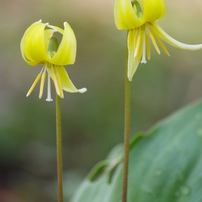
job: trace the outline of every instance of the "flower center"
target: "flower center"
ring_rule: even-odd
[[[141,19],[143,17],[143,13],[140,5],[138,1],[136,0],[135,0],[131,2],[133,7],[135,11],[137,16]]]
[[[61,78],[57,69],[61,67],[58,65],[51,64],[47,62],[45,62],[43,67],[41,71],[38,75],[33,84],[28,92],[26,96],[29,96],[35,87],[41,77],[40,87],[39,96],[40,100],[41,99],[43,94],[45,79],[46,75],[46,70],[48,74],[47,97],[46,101],[52,101],[51,94],[51,81],[50,83],[51,78],[52,78],[56,91],[56,92],[62,99],[64,96],[62,86]],[[53,57],[55,54],[58,48],[58,43],[56,38],[51,38],[49,42],[49,45],[47,53],[49,57]]]
[[[151,31],[150,26],[153,26],[149,23],[145,23],[145,24],[137,28],[135,28],[135,32],[134,47],[134,56],[135,60],[139,63],[140,61],[145,64],[147,62],[146,59],[150,60],[150,55],[151,57],[150,50],[150,40],[151,40],[152,43],[154,47],[158,54],[160,54],[160,51],[158,46],[156,42],[158,42],[158,43],[167,55],[170,56],[169,52],[167,50],[161,41],[155,33]],[[149,41],[149,37],[150,39]]]
[[[48,79],[48,86],[47,97],[46,101],[52,101],[51,96],[51,90],[50,77],[52,78],[56,91],[56,92],[62,99],[64,96],[62,88],[62,84],[60,76],[58,71],[58,67],[59,68],[61,67],[58,65],[51,64],[47,63]],[[52,37],[49,42],[49,45],[47,54],[51,57],[53,57],[56,53],[58,49],[58,40],[54,37]]]

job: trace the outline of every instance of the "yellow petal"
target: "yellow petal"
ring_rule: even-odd
[[[132,78],[137,69],[137,68],[139,64],[139,63],[136,56],[135,60],[134,57],[135,45],[134,47],[135,39],[135,30],[129,30],[128,33],[128,41],[127,39],[128,47],[128,74],[127,72],[129,81],[132,81]]]
[[[52,29],[54,32],[58,32],[63,35],[64,31],[62,28],[56,26],[50,25],[47,26]]]
[[[136,3],[138,2],[140,6],[143,13],[143,15],[139,16],[137,15],[137,11],[136,4],[132,5],[132,4],[131,0],[116,0],[115,5],[114,13],[115,19],[115,23],[118,29],[122,30],[125,29],[127,30],[136,28],[142,25],[147,22],[152,22],[158,20],[164,16],[165,12],[165,4],[164,0],[137,0]]]
[[[63,98],[64,98],[64,96],[62,86],[60,75],[58,71],[59,66],[58,68],[57,66],[56,71],[56,76],[59,88],[60,92],[60,97]]]
[[[138,1],[140,4],[143,11],[143,16],[142,20],[145,22],[151,22],[156,21],[163,17],[165,13],[166,7],[165,9],[165,4],[164,0],[138,0]]]
[[[46,51],[44,39],[44,30],[47,23],[42,23],[41,20],[32,24],[25,32],[21,41],[21,52],[23,57],[28,64],[32,65],[36,65],[44,61],[48,58]]]
[[[201,50],[202,48],[202,44],[195,45],[191,45],[183,43],[180,42],[176,40],[167,34],[160,26],[155,23],[148,23],[149,27],[152,31],[153,32],[160,38],[172,46],[173,46],[180,49],[188,50],[192,51]]]
[[[131,2],[131,0],[116,0],[115,5],[114,11],[115,23],[118,29],[123,30],[125,29],[126,30],[132,29],[140,26],[144,23],[136,14],[137,11],[134,6],[134,9]]]
[[[50,28],[63,34],[62,40],[56,53],[53,57],[48,59],[48,63],[49,62],[56,65],[65,65],[72,64],[75,62],[76,54],[76,38],[72,29],[69,24],[65,22],[64,25],[64,31],[60,28],[53,26],[49,26]]]
[[[39,64],[39,62],[37,61],[35,61],[30,58],[29,59],[27,55],[25,55],[25,50],[26,44],[24,43],[28,41],[26,40],[25,39],[25,35],[27,31],[26,30],[25,34],[24,34],[22,39],[20,43],[20,47],[22,56],[26,63],[32,66],[35,66]],[[42,21],[38,21],[34,23],[30,26],[34,26],[33,27],[37,25],[37,24],[41,22]]]
[[[57,69],[60,76],[61,81],[63,90],[68,91],[66,92],[77,93],[75,92],[83,93],[87,91],[87,89],[86,88],[78,89],[76,88],[70,79],[64,67],[63,66],[59,66],[58,69]]]

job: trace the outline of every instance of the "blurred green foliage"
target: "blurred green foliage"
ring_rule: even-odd
[[[146,201],[151,202],[155,201],[156,202],[189,202],[191,201],[200,202],[202,198],[201,194],[202,186],[202,177],[201,172],[202,160],[201,156],[202,132],[201,122],[202,118],[202,102],[200,101],[181,109],[176,113],[168,117],[159,123],[154,125],[146,134],[137,134],[130,144],[130,154],[128,180],[128,187],[127,202],[141,202]],[[91,201],[96,202],[114,202],[121,201],[123,170],[123,145],[119,144],[112,149],[106,159],[96,165],[78,188],[76,193],[71,201],[74,202],[87,202]]]
[[[78,88],[87,87],[88,91],[84,94],[71,94],[65,93],[65,98],[62,102],[62,117],[64,176],[64,188],[65,200],[67,201],[84,177],[92,167],[96,163],[103,159],[114,145],[123,141],[124,105],[124,75],[126,36],[125,31],[118,31],[114,25],[113,12],[114,1],[94,1],[90,0],[81,2],[70,0],[49,1],[45,0],[28,1],[18,0],[14,1],[10,0],[6,1],[0,0],[0,29],[1,33],[0,42],[0,201],[5,202],[31,202],[37,201],[46,202],[57,201],[55,134],[55,100],[51,103],[45,102],[45,92],[42,100],[38,99],[39,86],[38,85],[29,98],[24,97],[42,67],[30,67],[22,60],[19,46],[22,35],[29,25],[41,18],[45,22],[62,27],[64,21],[69,22],[74,31],[77,38],[78,47],[76,63],[72,66],[65,67],[73,82]],[[193,53],[177,50],[166,45],[172,57],[168,57],[163,53],[159,56],[152,48],[152,58],[146,65],[140,65],[131,84],[131,135],[139,131],[145,131],[152,125],[185,104],[197,99],[202,96],[201,52]],[[198,24],[200,23],[202,6],[200,2],[190,5],[187,1],[183,1],[183,7],[179,7],[176,3],[166,2],[167,10],[165,18],[159,22],[166,31],[176,38],[184,42],[195,43],[202,42],[202,31]]]

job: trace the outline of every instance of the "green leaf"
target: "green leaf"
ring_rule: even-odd
[[[183,109],[154,126],[146,135],[140,134],[131,141],[130,150],[130,156],[128,186],[128,202],[202,202],[202,102],[198,102]],[[72,202],[121,202],[122,172],[122,156],[123,150],[121,145],[114,148],[105,162],[107,162],[98,177],[93,180],[89,174],[76,192]],[[99,166],[96,166],[94,171],[94,175],[96,172],[96,168],[99,172]],[[111,180],[109,180],[109,175],[111,175]]]

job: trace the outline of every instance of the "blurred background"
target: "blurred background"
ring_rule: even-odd
[[[26,98],[25,95],[43,66],[29,67],[22,58],[19,45],[24,32],[32,23],[41,19],[45,22],[62,27],[64,21],[69,22],[77,37],[78,47],[76,63],[72,66],[67,66],[66,68],[73,82],[78,88],[87,87],[88,91],[84,94],[75,94],[65,93],[65,97],[62,101],[63,162],[64,174],[64,201],[68,201],[80,183],[95,164],[104,159],[112,147],[119,143],[123,142],[124,104],[124,77],[126,32],[117,30],[114,23],[113,11],[114,7],[114,0],[104,0],[100,1],[86,0],[82,1],[74,0],[60,0],[56,1],[50,0],[0,0],[0,202],[57,202],[56,155],[55,130],[55,100],[50,103],[46,102],[46,89],[42,99],[38,100],[39,83],[36,87],[30,97]],[[152,46],[152,54],[151,59],[146,65],[140,64],[131,84],[131,136],[140,131],[146,131],[154,124],[186,104],[201,98],[202,94],[202,52],[189,52],[178,50],[164,43],[172,57],[167,57],[163,51],[159,56]],[[158,22],[165,31],[178,40],[191,44],[202,43],[202,0],[185,0],[171,1],[165,0],[167,9],[165,17]],[[53,98],[55,95],[54,87],[52,88]]]

